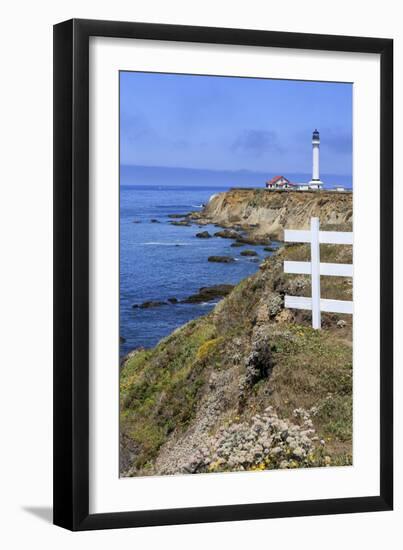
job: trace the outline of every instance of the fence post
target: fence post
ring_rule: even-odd
[[[320,295],[320,254],[319,231],[319,218],[311,218],[311,285],[312,307],[312,327],[315,329],[321,329]]]

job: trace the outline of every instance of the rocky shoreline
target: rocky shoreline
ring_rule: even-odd
[[[217,227],[223,228],[212,235],[206,230],[195,233],[195,237],[201,239],[206,239],[219,238],[233,240],[231,247],[236,248],[244,247],[247,245],[257,246],[266,245],[264,250],[271,253],[275,252],[278,247],[267,236],[252,233],[256,229],[256,225],[251,226],[235,224],[229,227],[228,224],[214,222],[205,217],[206,205],[201,212],[190,212],[186,214],[182,214],[172,213],[167,216],[171,225],[187,227],[195,225],[199,227],[213,223]],[[222,284],[217,284],[209,287],[200,288],[198,293],[181,300],[175,297],[168,298],[167,300],[147,300],[141,303],[132,304],[132,309],[149,309],[176,304],[197,303],[208,302],[218,298],[222,298],[228,294],[234,285]],[[235,258],[227,255],[212,255],[207,258],[207,262],[216,263],[229,264],[235,262]],[[258,254],[255,250],[245,249],[240,252],[240,256],[254,258],[250,261],[258,261]],[[151,219],[149,223],[162,223],[157,219]]]
[[[195,293],[182,300],[180,300],[175,297],[170,298],[166,301],[148,300],[140,304],[133,304],[132,308],[147,309],[173,304],[205,303],[225,296],[229,294],[235,285],[227,284],[217,284],[207,287],[202,287]]]
[[[282,191],[270,192],[264,189],[233,188],[226,192],[214,194],[201,211],[193,211],[186,214],[169,214],[170,224],[187,227],[195,225],[201,228],[207,225],[214,225],[222,229],[214,233],[215,237],[230,239],[239,244],[262,245],[270,246],[272,240],[283,241],[285,228],[290,229],[309,229],[310,217],[319,217],[321,228],[345,230],[352,230],[352,193],[339,193],[323,190],[318,192],[312,191],[302,191],[296,192]],[[195,236],[199,238],[210,238],[214,236],[207,231],[200,231]]]
[[[231,248],[244,248],[239,254],[243,257],[249,257],[251,262],[260,262],[257,251],[243,247],[250,246],[264,246],[264,251],[273,254],[278,248],[278,243],[282,241],[284,228],[309,228],[310,216],[319,216],[322,228],[345,230],[352,230],[352,194],[338,194],[324,191],[318,192],[300,192],[296,193],[279,191],[272,193],[262,189],[245,189],[235,188],[228,191],[213,195],[201,211],[193,211],[186,214],[172,213],[167,216],[171,225],[187,227],[194,226],[201,227],[211,225],[221,228],[212,235],[207,230],[196,232],[194,236],[200,239],[220,238],[232,240]],[[224,284],[210,286],[204,293],[199,292],[182,300],[172,297],[165,300],[147,300],[142,303],[132,305],[134,309],[149,309],[170,305],[208,302],[226,295],[217,293],[217,289],[229,286]],[[206,261],[214,263],[230,264],[236,261],[234,257],[226,255],[211,255]],[[149,223],[161,223],[160,220],[153,218]]]
[[[270,192],[264,189],[245,189],[235,188],[226,192],[215,194],[200,212],[191,212],[186,217],[187,221],[194,222],[200,225],[214,224],[224,229],[217,236],[228,235],[228,238],[234,238],[247,244],[270,244],[270,239],[282,241],[284,236],[284,229],[308,229],[311,217],[319,217],[321,226],[331,228],[336,227],[347,231],[352,229],[352,193],[336,193],[324,190],[319,192],[309,191],[292,192],[282,191]]]

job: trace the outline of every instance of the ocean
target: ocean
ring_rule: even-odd
[[[263,250],[263,246],[245,246],[258,252],[259,263],[252,258],[239,256],[242,248],[231,248],[232,240],[216,237],[209,239],[195,238],[197,232],[207,230],[211,235],[220,229],[214,226],[173,226],[168,214],[183,214],[200,209],[214,193],[228,190],[230,186],[219,186],[127,185],[121,184],[120,193],[120,335],[124,340],[120,346],[121,356],[140,346],[153,347],[161,339],[183,324],[210,311],[218,301],[196,304],[172,304],[146,309],[133,308],[134,303],[138,305],[149,300],[166,301],[170,298],[181,300],[197,292],[200,287],[222,284],[235,284],[257,271],[260,261],[270,253]],[[207,258],[212,255],[230,255],[236,259],[235,263],[225,264],[208,262]],[[151,223],[155,219],[160,223]]]

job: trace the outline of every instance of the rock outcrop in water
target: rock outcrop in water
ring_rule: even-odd
[[[198,303],[207,302],[228,295],[234,287],[234,285],[226,284],[222,284],[220,285],[215,285],[208,287],[204,287],[200,288],[198,293],[192,295],[183,300],[183,303]]]
[[[193,213],[191,217],[199,223],[213,223],[229,228],[236,228],[241,227],[248,230],[250,235],[257,237],[265,236],[282,241],[284,228],[291,229],[298,229],[309,228],[310,217],[319,217],[322,228],[334,226],[351,231],[352,223],[352,193],[340,193],[328,191],[317,192],[313,191],[279,191],[271,192],[264,189],[246,189],[234,188],[229,191],[214,195],[202,211]]]
[[[255,250],[247,249],[240,252],[241,257],[242,256],[250,256],[254,257],[258,256],[258,254]]]
[[[158,307],[165,305],[166,305],[166,302],[154,300],[149,300],[139,304],[133,304],[132,308],[148,309]]]
[[[213,255],[215,256],[209,256],[208,259],[209,262],[220,263],[232,263],[236,260],[233,257],[229,256],[219,256]]]

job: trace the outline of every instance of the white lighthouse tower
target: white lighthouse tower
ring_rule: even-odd
[[[315,129],[312,136],[312,178],[309,184],[309,189],[320,189],[323,187],[323,183],[320,179],[319,172],[319,158],[320,138],[319,133],[317,129]]]

